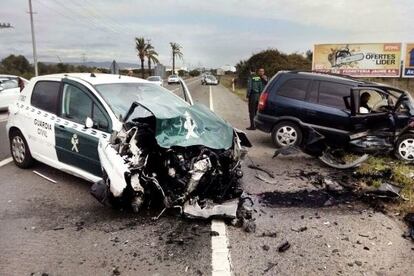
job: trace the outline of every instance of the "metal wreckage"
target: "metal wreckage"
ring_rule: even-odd
[[[241,163],[251,145],[245,134],[235,129],[203,105],[174,104],[146,100],[145,102],[134,102],[127,114],[121,131],[113,133],[109,141],[100,140],[98,151],[104,173],[102,181],[95,183],[90,191],[102,204],[119,208],[131,208],[135,213],[146,207],[161,205],[162,210],[158,217],[167,209],[176,208],[187,217],[200,218],[221,217],[236,218],[236,212],[241,204],[239,200],[242,193],[239,181],[242,176]]]

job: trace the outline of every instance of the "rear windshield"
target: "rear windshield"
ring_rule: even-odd
[[[103,84],[95,85],[96,90],[98,91],[110,107],[116,116],[124,118],[130,107],[133,102],[143,103],[145,106],[145,101],[152,101],[167,102],[173,105],[187,105],[187,103],[177,96],[168,90],[158,85],[150,83],[113,83],[109,84]]]

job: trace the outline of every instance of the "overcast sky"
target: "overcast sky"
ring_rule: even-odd
[[[144,0],[32,0],[38,53],[39,61],[59,62],[58,56],[63,62],[81,62],[83,53],[88,61],[116,61],[138,63],[133,37],[140,36],[150,39],[160,56],[160,61],[164,64],[171,64],[169,42],[173,41],[182,45],[185,65],[215,67],[227,64],[235,65],[239,60],[248,58],[251,54],[268,48],[276,48],[286,53],[297,52],[302,53],[312,48],[315,43],[372,42],[414,42],[414,33],[411,28],[414,24],[414,1],[408,0],[238,0],[206,0],[202,1]],[[32,61],[32,49],[28,9],[28,0],[1,0],[0,22],[10,22],[14,29],[0,29],[0,58],[13,54],[23,54]]]

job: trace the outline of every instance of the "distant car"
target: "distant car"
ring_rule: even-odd
[[[202,78],[201,83],[203,85],[218,85],[219,82],[218,81],[216,77],[212,75],[207,75],[206,77]]]
[[[178,84],[179,82],[179,77],[176,75],[170,75],[167,80],[168,84],[173,84],[171,83]]]
[[[152,77],[148,77],[147,80],[154,83],[159,85],[162,86],[163,86],[163,79],[159,76],[150,76]]]
[[[7,110],[8,106],[18,99],[18,97],[20,92],[19,82],[19,78],[18,76],[10,75],[0,75],[0,110]],[[28,83],[27,79],[21,78],[20,78],[23,82],[24,85]]]

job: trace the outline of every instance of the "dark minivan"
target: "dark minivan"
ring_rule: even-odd
[[[396,150],[400,146],[408,150],[402,150],[402,158],[406,160],[414,160],[414,134],[411,129],[404,135],[400,136],[412,122],[414,117],[411,97],[407,92],[386,85],[364,81],[349,77],[340,75],[315,72],[295,71],[280,71],[269,82],[262,93],[259,101],[258,112],[255,118],[256,127],[260,130],[271,134],[273,142],[277,147],[282,147],[301,144],[304,134],[304,129],[312,128],[322,134],[330,141],[345,145],[354,139],[370,135],[375,132],[385,136],[392,143],[396,142]],[[363,104],[363,99],[368,93],[367,101]]]

